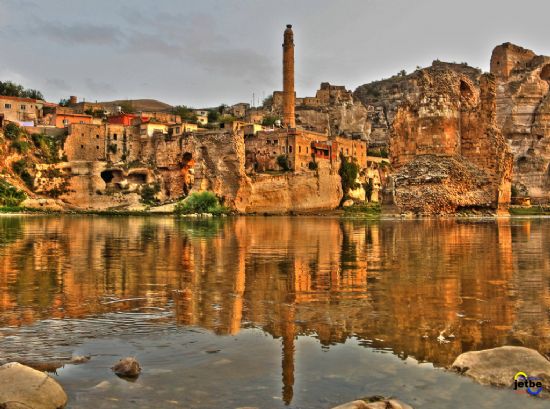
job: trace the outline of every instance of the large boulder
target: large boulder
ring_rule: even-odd
[[[517,373],[522,372],[531,377],[535,377],[540,379],[546,392],[541,395],[547,396],[550,389],[550,361],[535,350],[522,347],[510,346],[505,346],[487,350],[466,352],[457,357],[452,365],[452,369],[464,374],[478,382],[485,385],[506,386],[511,386]]]
[[[52,378],[44,373],[18,363],[10,363],[0,366],[0,407],[4,409],[57,409],[64,408],[67,403],[67,395],[59,384]]]
[[[332,408],[333,409],[414,409],[409,405],[404,403],[396,399],[391,398],[387,398],[379,396],[371,396],[373,397],[362,398],[362,399],[349,402],[343,404]]]

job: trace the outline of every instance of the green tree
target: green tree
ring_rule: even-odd
[[[43,94],[39,91],[34,89],[26,89],[21,85],[15,83],[11,81],[7,81],[3,82],[0,81],[0,95],[16,97],[28,98],[44,100]]]
[[[219,110],[214,109],[210,109],[208,112],[208,121],[209,123],[213,123],[218,122],[220,117],[220,113]]]
[[[21,97],[21,96],[24,91],[24,87],[18,84],[17,84],[10,81],[1,82],[0,80],[0,95],[17,97]]]
[[[278,116],[272,115],[265,115],[262,121],[262,125],[265,126],[272,126],[274,125],[276,121],[280,119]]]
[[[24,91],[22,96],[28,98],[30,98],[40,100],[44,100],[44,96],[43,95],[40,91],[33,89],[28,89]]]
[[[278,165],[283,169],[281,170],[287,171],[291,170],[289,161],[287,155],[280,155],[277,157],[277,161]]]
[[[193,108],[188,107],[184,105],[179,105],[174,107],[172,112],[176,115],[179,115],[182,119],[184,121],[190,123],[196,123],[197,121],[197,116],[194,111]]]
[[[262,103],[262,105],[264,108],[267,107],[271,107],[273,104],[273,95],[270,95],[264,99]]]
[[[349,197],[349,191],[358,187],[358,183],[356,181],[359,173],[360,167],[354,160],[350,160],[341,153],[340,156],[341,163],[339,171],[339,176],[340,174],[343,193],[343,200]]]

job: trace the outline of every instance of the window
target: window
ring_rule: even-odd
[[[306,147],[306,154],[309,153],[309,147]]]
[[[81,121],[78,123],[83,124],[84,124],[84,121]]]
[[[96,134],[96,139],[99,139],[100,138],[99,134]]]
[[[22,105],[20,106],[21,110],[26,110],[26,105]]]
[[[81,136],[84,137],[84,133],[81,133]]]
[[[113,139],[116,140],[117,140],[117,134],[113,134]]]
[[[349,155],[349,150],[350,149],[346,148],[346,155]]]
[[[292,153],[292,146],[289,146],[289,153]]]
[[[7,103],[4,105],[5,109],[11,109],[12,107],[12,105],[8,103]]]
[[[96,146],[96,149],[99,150],[99,146]]]
[[[301,146],[299,146],[299,153],[301,153]]]
[[[81,149],[85,148],[84,147],[84,145],[81,145]]]

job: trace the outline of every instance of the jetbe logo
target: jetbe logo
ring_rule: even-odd
[[[527,376],[527,374],[520,371],[514,376],[513,389],[519,393],[527,393],[533,396],[540,394],[543,389],[543,385],[541,379],[539,378]]]

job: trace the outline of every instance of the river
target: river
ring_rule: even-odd
[[[540,218],[360,221],[328,217],[246,217],[180,220],[171,217],[63,216],[0,216],[0,358],[37,364],[57,362],[60,366],[52,376],[67,390],[70,408],[242,408],[326,408],[367,395],[394,396],[418,408],[472,407],[495,408],[546,408],[549,403],[508,390],[484,386],[445,370],[461,352],[505,345],[522,345],[550,354],[550,219]],[[116,377],[109,368],[124,356],[136,356],[144,370],[134,383]],[[91,361],[78,365],[68,363],[73,355],[90,355]]]

